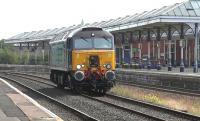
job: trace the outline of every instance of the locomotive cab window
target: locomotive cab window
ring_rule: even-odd
[[[81,37],[81,38],[74,39],[74,49],[113,49],[113,42],[111,38],[104,38],[106,37],[98,38],[85,38]]]
[[[100,48],[105,49],[111,49],[112,47],[112,39],[108,38],[95,38],[94,41],[94,48],[97,49],[102,49]]]
[[[92,40],[89,38],[90,39],[80,38],[79,39],[75,39],[74,42],[74,48],[77,49],[91,49],[92,47]]]

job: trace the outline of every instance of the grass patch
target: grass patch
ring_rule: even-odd
[[[115,86],[115,87],[111,89],[111,92],[117,95],[123,96],[125,97],[137,99],[149,102],[155,104],[162,105],[170,108],[187,112],[192,114],[199,115],[200,115],[200,101],[199,103],[200,98],[198,97],[187,96],[178,94],[165,92],[152,90],[145,89],[132,86],[118,85]]]
[[[132,98],[132,95],[128,89],[129,88],[124,88],[120,86],[114,86],[116,87],[112,88],[112,92],[117,93],[115,94],[121,95]]]
[[[153,103],[157,104],[161,104],[161,99],[157,96],[153,94],[148,94],[144,96],[144,100],[146,100]]]

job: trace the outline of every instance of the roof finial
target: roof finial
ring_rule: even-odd
[[[81,25],[84,25],[84,20],[82,18]]]

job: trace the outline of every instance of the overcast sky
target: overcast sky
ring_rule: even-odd
[[[104,20],[108,20],[112,18],[116,18],[121,17],[128,15],[132,15],[136,13],[140,13],[144,11],[147,11],[165,6],[170,5],[181,2],[186,0],[97,0],[40,0],[0,0],[0,39],[4,38],[5,39],[22,32],[33,31],[63,27],[67,27],[67,26],[80,24],[83,18],[84,23],[91,23],[96,21],[98,22]]]

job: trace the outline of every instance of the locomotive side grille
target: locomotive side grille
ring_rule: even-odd
[[[98,67],[99,65],[99,57],[95,55],[96,56],[91,56],[89,57],[89,61],[90,67]]]

